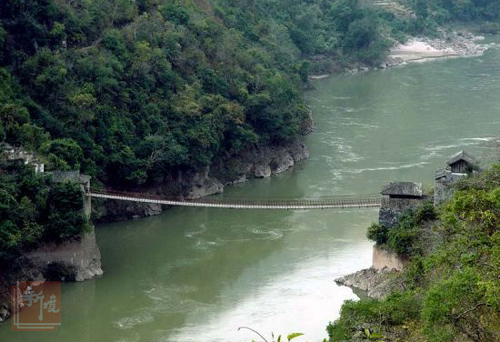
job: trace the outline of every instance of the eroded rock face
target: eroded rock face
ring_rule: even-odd
[[[98,206],[99,212],[100,210],[98,222],[102,223],[109,222],[115,222],[135,219],[138,218],[159,215],[162,211],[162,205],[147,203],[147,204],[123,201],[102,201],[103,204]],[[97,206],[93,200],[93,202],[93,211]]]
[[[194,199],[216,194],[222,193],[224,189],[223,184],[217,179],[210,174],[210,167],[206,166],[202,171],[198,172],[194,172],[190,171],[180,175],[178,179],[180,182],[180,188],[186,189],[184,195],[182,196],[188,199]]]
[[[373,248],[373,268],[378,271],[385,269],[392,270],[403,271],[405,266],[405,262],[395,253],[384,248],[379,247],[376,244]]]
[[[398,289],[403,290],[403,282],[398,278],[399,272],[395,270],[390,270],[386,268],[378,271],[373,268],[368,268],[349,275],[335,279],[335,282],[339,285],[346,286],[364,291],[370,298],[381,299]]]
[[[44,276],[44,281],[48,274],[51,274],[51,280],[70,280],[83,281],[103,274],[101,266],[101,256],[99,248],[96,241],[95,233],[92,231],[79,239],[66,241],[58,245],[54,244],[50,244],[44,245],[33,251],[25,254],[26,259],[36,268],[38,268]]]
[[[258,164],[254,166],[254,172],[253,176],[256,178],[264,178],[272,176],[270,175],[272,174],[270,165],[266,164]],[[246,174],[245,177],[247,179],[249,178]]]
[[[10,312],[6,305],[1,305],[0,308],[0,323],[4,322],[6,320],[10,317]]]

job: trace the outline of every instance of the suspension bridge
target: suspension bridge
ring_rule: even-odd
[[[96,198],[127,201],[134,202],[174,206],[216,208],[236,209],[293,210],[330,209],[365,208],[373,208],[381,206],[381,198],[380,194],[365,195],[359,196],[342,196],[326,198],[308,199],[239,199],[211,197],[211,198],[190,199],[172,198],[149,194],[119,192],[110,190],[89,190],[86,194],[91,198]]]

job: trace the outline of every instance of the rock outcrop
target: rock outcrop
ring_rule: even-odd
[[[163,210],[161,205],[155,204],[145,204],[133,202],[121,201],[109,201],[103,202],[98,206],[97,201],[93,200],[93,208],[98,207],[100,217],[98,221],[101,223],[123,221],[135,219],[142,217],[147,217],[161,214]]]
[[[52,278],[49,280],[69,280],[82,281],[93,278],[95,276],[104,274],[101,268],[101,256],[99,248],[96,241],[95,233],[87,233],[79,239],[69,240],[59,244],[46,244],[33,251],[25,254],[25,258],[36,268],[40,269],[46,278]],[[59,270],[63,272],[56,272]]]
[[[373,268],[364,269],[349,275],[335,279],[335,282],[339,285],[347,286],[356,289],[366,292],[366,296],[377,299],[381,299],[398,289],[403,289],[403,284],[400,280],[398,271],[385,268],[381,270],[377,270]]]
[[[364,269],[349,275],[335,279],[336,284],[347,286],[365,292],[368,297],[380,299],[393,292],[403,288],[403,283],[400,278],[401,272],[404,268],[404,261],[399,258],[395,253],[375,245],[373,248],[373,266],[368,269]]]
[[[390,270],[403,271],[405,266],[405,262],[395,253],[379,246],[375,245],[373,248],[373,266],[372,266],[375,270],[380,271],[384,269]]]

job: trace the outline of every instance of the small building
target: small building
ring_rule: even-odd
[[[396,226],[401,215],[407,210],[415,208],[420,205],[425,198],[422,191],[422,183],[406,182],[391,182],[391,183],[383,187],[381,191],[382,198],[381,207],[379,213],[379,223],[389,228]]]
[[[69,181],[80,184],[82,188],[82,191],[87,192],[90,190],[90,184],[91,176],[86,175],[82,174],[78,171],[55,171],[48,173],[52,176],[52,180],[56,183],[61,183]]]
[[[453,194],[453,189],[452,185],[456,182],[472,173],[481,171],[477,165],[477,161],[471,156],[462,150],[448,159],[446,168],[442,169],[436,171],[434,185],[434,203],[438,204],[450,198]]]
[[[397,198],[401,199],[402,198],[422,198],[422,183],[406,182],[391,182],[390,184],[383,187],[380,195],[386,196],[393,199]]]

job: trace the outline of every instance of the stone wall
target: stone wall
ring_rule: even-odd
[[[444,181],[440,181],[436,180],[435,182],[434,191],[434,204],[437,205],[444,202],[453,196],[453,190],[452,183],[450,182]]]
[[[419,198],[390,198],[387,196],[382,197],[381,207],[379,211],[379,224],[391,228],[397,225],[399,218],[406,210],[413,209],[419,206],[419,205],[428,198],[423,197]]]

